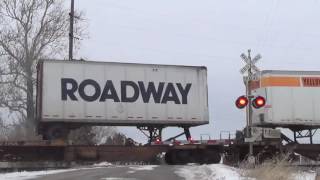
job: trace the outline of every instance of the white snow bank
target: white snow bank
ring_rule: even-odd
[[[198,165],[190,164],[189,165],[178,168],[180,169],[174,172],[181,177],[185,178],[187,180],[255,180],[255,178],[251,178],[245,177],[242,176],[240,170],[236,168],[221,164],[202,165]],[[316,178],[316,174],[317,173],[309,171],[311,172],[300,171],[302,172],[297,173],[292,176],[294,179],[292,180],[315,180]]]
[[[236,180],[246,179],[242,177],[241,176],[237,169],[232,167],[221,164],[212,164],[210,165],[192,165],[184,166],[175,172],[175,173],[181,177],[185,178],[187,180]]]
[[[91,167],[79,168],[70,169],[56,170],[36,171],[28,171],[16,172],[0,174],[0,180],[25,180],[37,178],[47,175],[61,173],[81,170],[90,169],[102,168],[110,166],[113,164],[106,162],[102,162],[100,163],[95,164]],[[130,170],[130,173],[133,173],[137,171],[148,170],[152,170],[156,167],[159,167],[156,165],[144,165],[140,166],[136,166],[128,167],[133,171],[131,172]],[[112,179],[111,177],[107,180],[111,180]]]
[[[139,180],[135,178],[127,178],[119,177],[121,178],[117,177],[106,177],[108,178],[103,178],[100,180]]]
[[[46,175],[60,173],[72,171],[79,170],[77,169],[68,169],[64,170],[56,170],[38,171],[26,171],[16,172],[0,174],[0,180],[24,180],[31,179]]]
[[[95,164],[91,167],[86,167],[69,169],[53,170],[34,171],[26,171],[16,172],[6,173],[0,174],[0,180],[25,180],[32,179],[47,175],[60,173],[67,172],[82,170],[91,169],[102,168],[107,166],[111,166],[113,164],[106,162],[103,162]]]
[[[295,180],[316,180],[316,172],[315,172],[309,171],[311,172],[300,172],[296,174],[293,176]]]
[[[108,162],[99,162],[101,163],[96,163],[92,165],[95,167],[102,167],[111,166],[112,164]]]
[[[144,165],[140,166],[136,166],[128,167],[131,169],[137,171],[148,170],[152,170],[157,167],[159,166],[157,165]]]

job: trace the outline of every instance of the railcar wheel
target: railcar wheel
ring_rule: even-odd
[[[171,150],[166,153],[165,158],[166,163],[170,165],[181,165],[189,163],[194,161],[193,160],[191,154],[189,150]]]
[[[169,151],[165,153],[165,162],[169,165],[173,165],[174,164],[172,160],[172,151]]]
[[[176,158],[174,158],[176,162],[176,164],[181,164],[181,165],[193,162],[192,155],[192,153],[188,150],[177,150],[179,151],[175,151],[175,155],[173,156]]]
[[[205,150],[202,154],[202,159],[201,163],[208,164],[216,164],[220,162],[221,158],[221,157],[220,153],[214,150]]]

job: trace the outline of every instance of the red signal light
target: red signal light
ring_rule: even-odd
[[[156,138],[154,143],[157,144],[162,144],[162,142],[160,138],[158,137]]]
[[[247,97],[245,96],[240,96],[236,101],[235,103],[237,108],[241,109],[245,107],[246,105],[247,107],[248,102],[249,102]]]
[[[254,108],[258,109],[262,107],[266,104],[266,101],[264,97],[260,96],[256,97],[253,101],[252,104]]]

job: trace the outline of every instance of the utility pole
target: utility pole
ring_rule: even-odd
[[[70,18],[69,36],[69,60],[73,60],[73,40],[74,36],[73,33],[74,17],[74,0],[71,0],[71,10],[69,14]]]

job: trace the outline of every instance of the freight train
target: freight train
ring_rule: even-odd
[[[249,85],[254,97],[262,97],[265,101],[260,108],[252,108],[253,126],[247,131],[237,131],[235,139],[203,140],[192,140],[189,128],[209,123],[207,77],[207,68],[202,66],[184,66],[149,64],[141,64],[108,62],[76,61],[43,60],[38,63],[37,72],[37,84],[36,117],[38,124],[38,133],[42,135],[45,140],[62,139],[67,137],[70,130],[85,126],[99,125],[106,126],[134,126],[143,131],[147,131],[149,140],[147,147],[154,148],[159,146],[159,151],[166,153],[165,157],[167,164],[182,164],[191,162],[204,163],[219,163],[222,157],[231,162],[238,162],[246,158],[248,151],[248,143],[253,143],[254,154],[262,160],[279,152],[289,151],[298,152],[314,159],[319,155],[314,147],[300,145],[296,138],[309,137],[311,145],[314,132],[320,125],[320,72],[300,71],[263,71],[258,73],[258,80],[251,81]],[[172,126],[183,128],[183,133],[166,140],[162,140],[162,129]],[[294,132],[294,139],[289,138],[278,129],[279,127],[288,128]],[[186,141],[178,141],[177,136],[186,135]],[[306,130],[308,134],[302,134]]]

